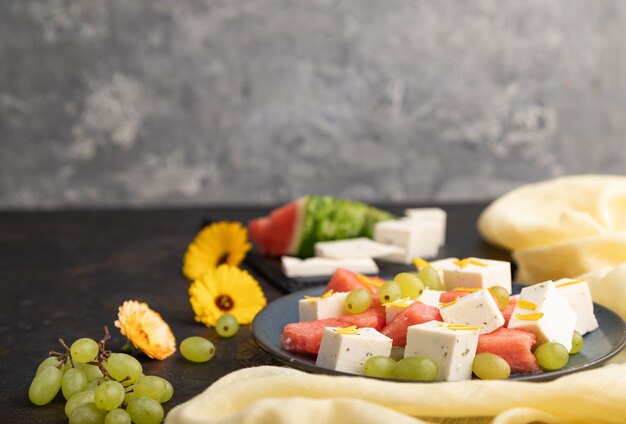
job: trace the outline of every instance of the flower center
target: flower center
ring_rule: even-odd
[[[215,303],[218,308],[223,311],[229,311],[234,307],[234,303],[231,297],[227,295],[220,295],[215,298]]]
[[[217,260],[216,266],[227,264],[229,254],[227,253],[229,252],[226,252],[222,254]]]

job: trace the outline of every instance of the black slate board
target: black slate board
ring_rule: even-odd
[[[246,257],[245,263],[269,282],[281,290],[286,293],[290,293],[321,285],[327,284],[331,276],[313,277],[290,278],[285,275],[281,268],[281,262],[280,258],[273,258],[265,257],[257,251],[253,250]],[[395,264],[382,261],[376,261],[380,271],[378,275],[388,276],[392,276],[400,272],[407,271],[415,271],[415,267],[411,265]]]

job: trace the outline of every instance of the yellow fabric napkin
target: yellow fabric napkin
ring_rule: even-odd
[[[591,271],[602,266],[615,265],[626,261],[626,176],[583,175],[559,178],[518,188],[499,198],[484,211],[479,220],[478,229],[487,241],[512,251],[519,270],[516,279],[521,282],[534,283],[565,277],[571,277]]]
[[[289,424],[349,423],[372,424],[377,423],[412,424],[429,422],[414,417],[483,417],[494,416],[493,424],[518,424],[535,422],[558,423],[624,423],[626,419],[626,364],[614,364],[598,369],[577,373],[546,383],[471,380],[463,382],[423,383],[402,383],[382,381],[358,377],[342,377],[309,374],[292,369],[268,366],[244,369],[230,374],[217,381],[203,393],[172,410],[166,418],[166,424],[223,424],[248,423]],[[466,420],[451,420],[456,423]]]

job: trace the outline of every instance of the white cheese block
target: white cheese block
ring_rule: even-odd
[[[319,242],[315,243],[315,255],[319,257],[342,259],[347,258],[369,257],[374,258],[395,254],[403,254],[403,249],[396,246],[380,243],[368,238],[363,237],[359,238],[331,241]]]
[[[402,253],[395,253],[380,258],[391,262],[409,264],[417,257],[429,258],[437,255],[439,248],[439,236],[436,228],[427,222],[422,222],[411,219],[406,218],[397,220],[377,222],[374,227],[374,240],[381,243],[396,246],[403,249]]]
[[[572,346],[572,338],[576,323],[576,315],[568,303],[552,281],[546,282],[526,287],[521,290],[520,297],[516,305],[507,328],[521,328],[529,330],[536,335],[538,345],[549,341],[562,344],[569,351]]]
[[[353,374],[363,374],[363,364],[369,357],[377,355],[390,356],[392,345],[392,339],[389,338],[372,328],[364,328],[356,329],[353,334],[341,332],[346,330],[343,330],[338,328],[326,327],[323,334],[319,352],[316,361],[317,366]]]
[[[458,287],[475,288],[488,288],[494,286],[501,286],[505,288],[510,295],[512,290],[511,267],[510,262],[478,258],[467,258],[460,260],[446,263],[445,265],[438,265],[443,269],[444,277],[444,287],[448,290],[453,290]]]
[[[505,320],[497,304],[491,295],[488,290],[484,289],[459,298],[453,303],[441,307],[440,312],[444,321],[448,323],[457,323],[466,324],[480,328],[480,334],[489,333],[504,325]]]
[[[443,247],[445,243],[447,214],[442,208],[411,208],[405,210],[405,215],[409,218],[420,221],[429,223],[435,227],[438,237],[439,247]]]
[[[415,299],[406,298],[404,299],[400,299],[394,302],[384,304],[385,308],[386,316],[386,324],[389,324],[396,316],[402,312],[408,307],[415,302]]]
[[[347,313],[344,304],[349,292],[342,292],[340,293],[334,293],[329,296],[325,297],[324,296],[301,299],[299,301],[299,320],[304,321],[317,320],[329,318],[336,318]]]
[[[294,257],[284,256],[281,259],[282,269],[286,276],[291,278],[300,277],[325,276],[330,276],[339,268],[343,268],[357,273],[368,274],[376,274],[380,271],[373,258],[360,258],[338,259],[321,258],[315,257],[304,259]]]
[[[440,290],[432,290],[427,288],[423,290],[423,291],[418,300],[423,303],[427,305],[432,306],[439,308],[440,306],[440,296],[445,292]]]
[[[593,301],[590,292],[589,286],[587,282],[583,280],[574,280],[565,278],[554,282],[560,293],[570,305],[577,317],[575,328],[576,331],[583,335],[598,328],[598,323],[594,313]]]
[[[452,325],[435,321],[431,321],[426,323],[410,326],[407,331],[407,342],[405,350],[405,357],[416,356],[422,356],[432,359],[439,367],[438,381],[461,381],[470,379],[472,374],[472,366],[478,343],[479,330],[475,327],[468,329],[454,329],[464,326],[460,325]]]

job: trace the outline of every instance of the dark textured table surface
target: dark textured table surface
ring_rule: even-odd
[[[81,337],[101,338],[103,325],[108,325],[113,336],[108,347],[118,352],[125,340],[114,326],[118,307],[124,300],[133,299],[144,301],[161,314],[170,325],[178,341],[192,335],[206,336],[216,344],[217,352],[212,361],[202,364],[189,363],[177,353],[162,362],[140,356],[146,374],[156,374],[168,379],[175,388],[174,398],[164,405],[166,411],[199,393],[219,378],[237,369],[272,363],[272,358],[259,349],[251,338],[248,326],[243,326],[233,339],[220,339],[214,331],[194,321],[187,293],[188,283],[181,273],[182,258],[186,248],[197,232],[204,217],[243,221],[268,213],[269,208],[220,207],[170,210],[128,210],[29,212],[0,212],[0,282],[2,290],[0,316],[0,423],[59,423],[67,421],[63,411],[64,401],[60,395],[47,406],[37,408],[28,401],[27,390],[37,366],[46,356],[48,351],[58,349],[57,338],[63,338],[69,342]],[[509,259],[507,253],[483,243],[476,229],[476,221],[485,204],[443,205],[448,213],[448,234],[445,248],[440,251],[440,256],[474,256]],[[282,292],[257,274],[268,301],[283,296]],[[399,213],[408,205],[382,206],[390,211]]]

